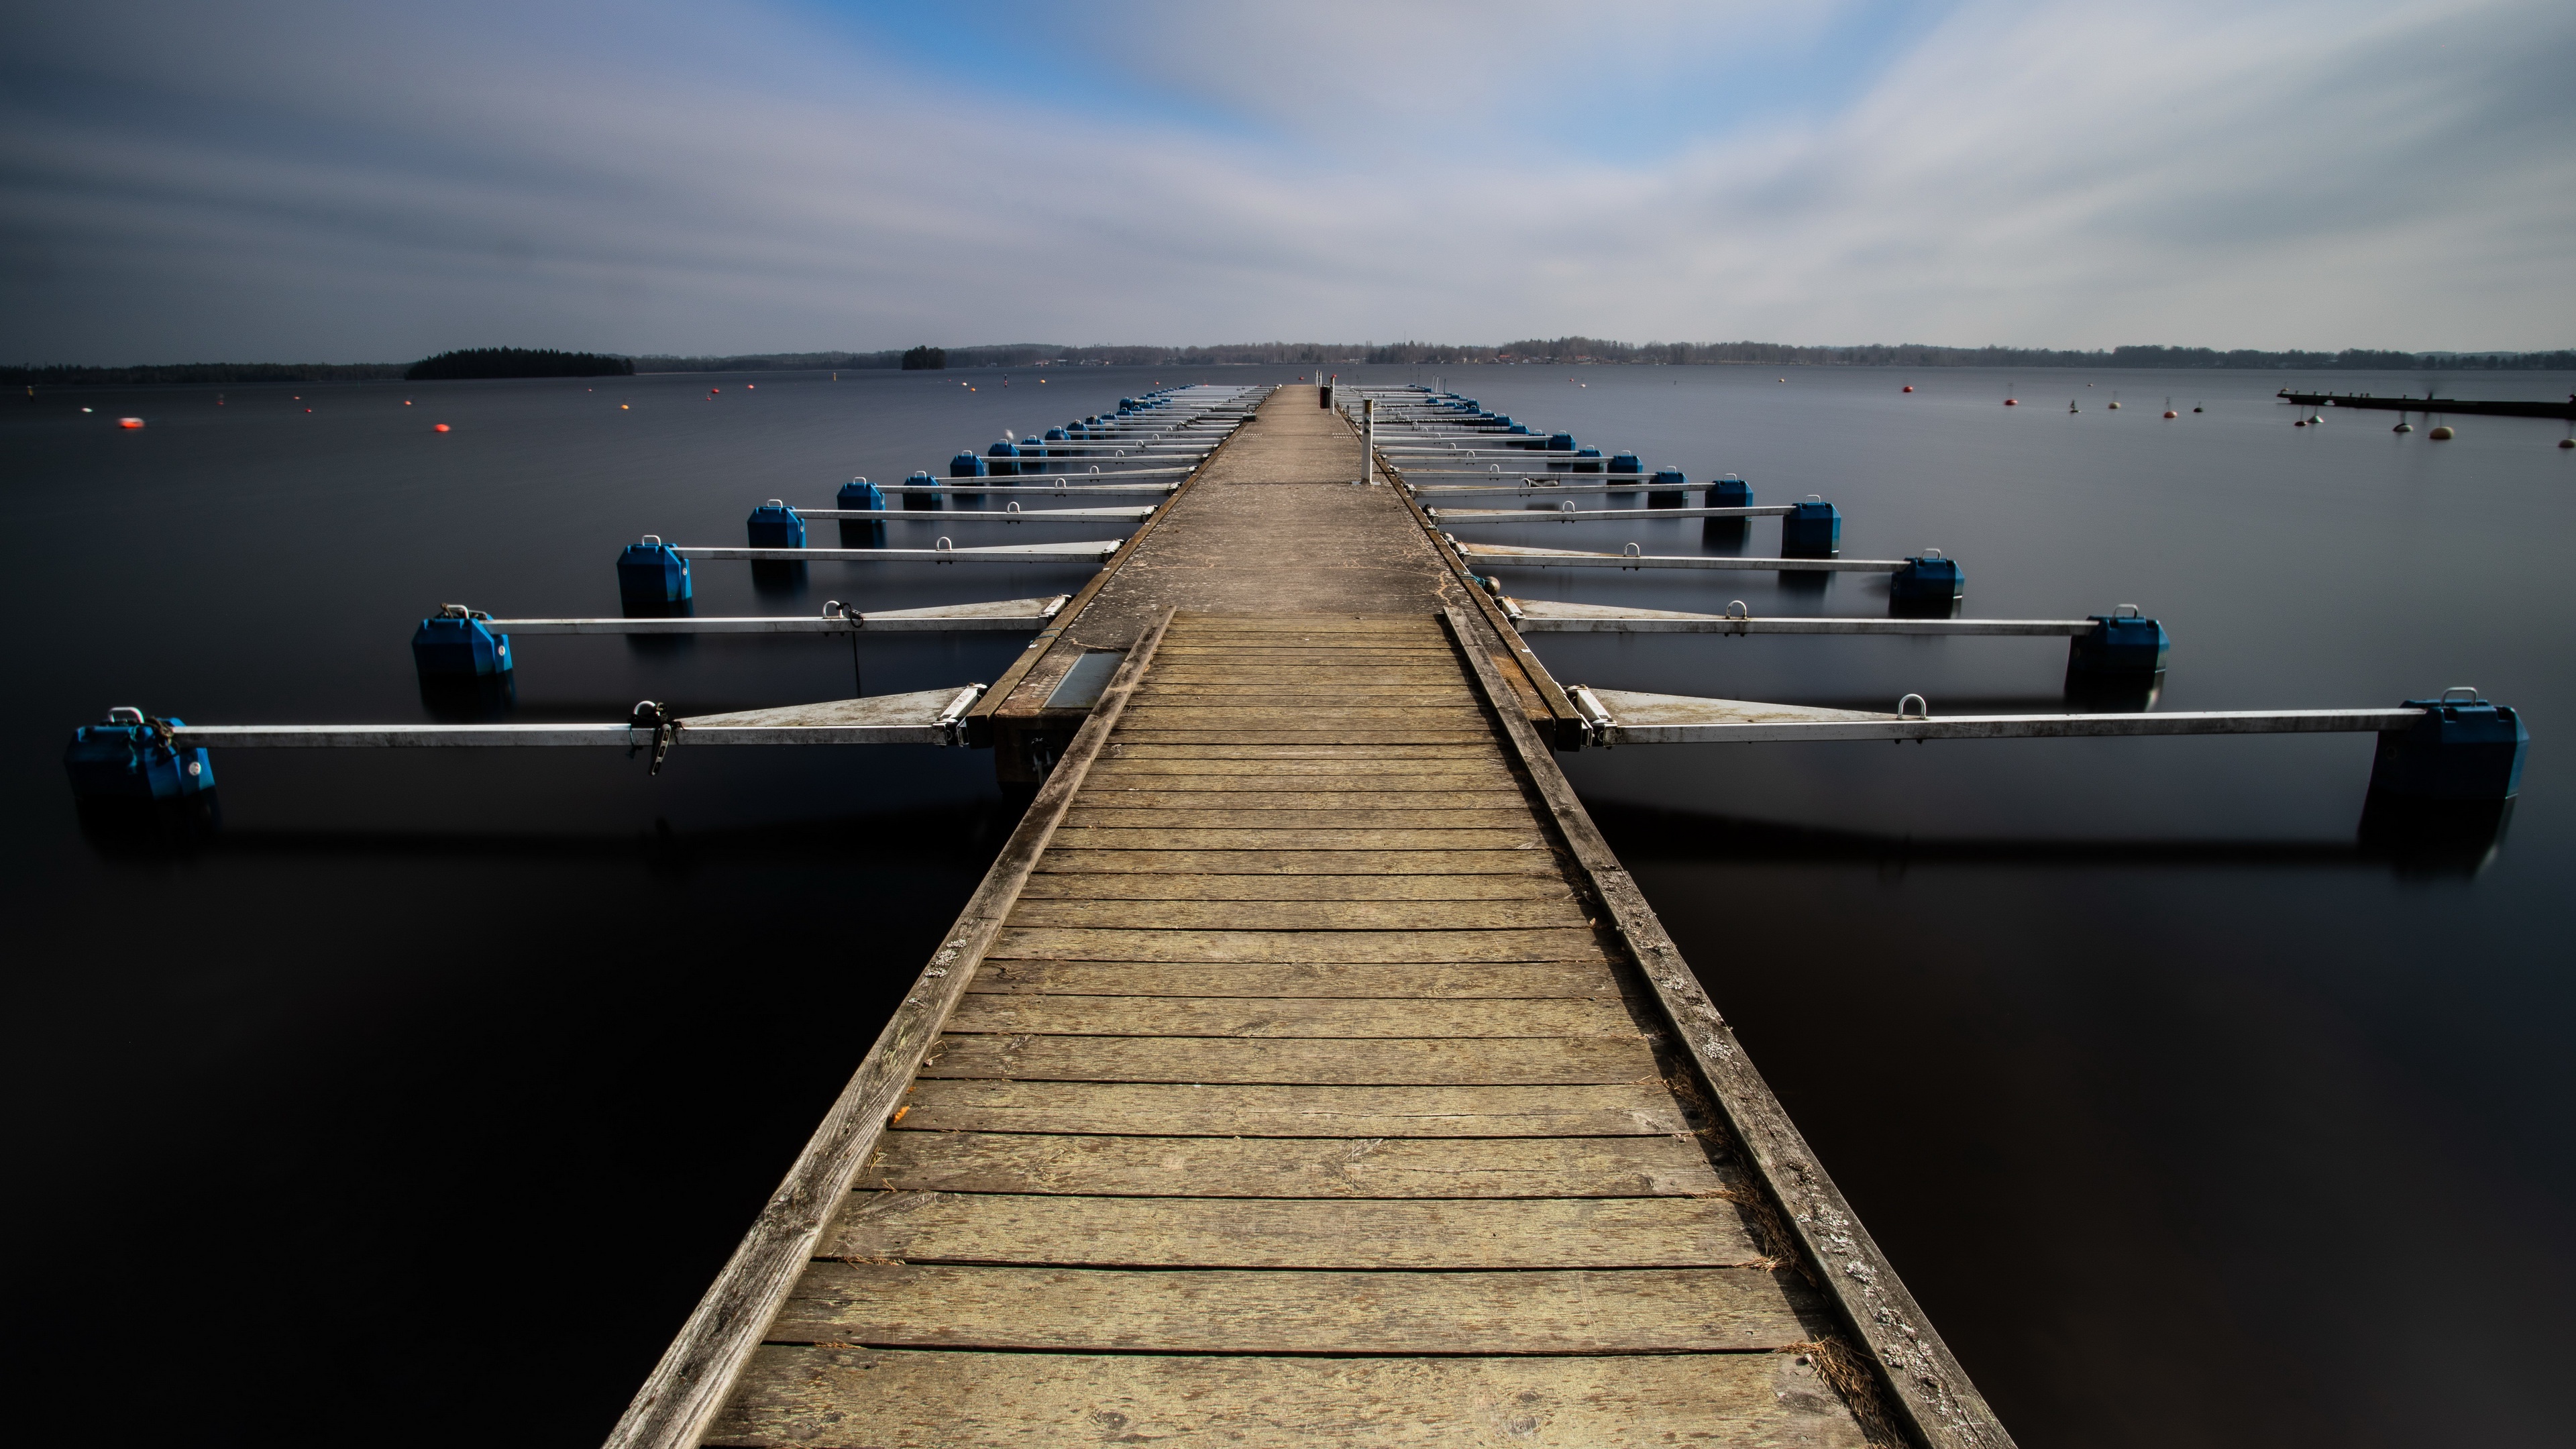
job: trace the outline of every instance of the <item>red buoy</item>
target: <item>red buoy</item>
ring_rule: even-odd
[[[136,417],[123,417],[118,420],[119,428],[131,430],[144,428],[145,424],[143,419]]]
[[[1915,391],[1913,385],[1905,385],[1901,390],[1905,393],[1911,393]]]
[[[2163,417],[2167,419],[2173,419],[2178,418],[2179,414],[2175,411],[2170,409],[2164,412]]]
[[[434,431],[440,433],[445,433],[450,431],[449,425],[444,423],[434,424]]]
[[[2017,399],[2011,398],[2004,399],[2004,406],[2017,406]]]

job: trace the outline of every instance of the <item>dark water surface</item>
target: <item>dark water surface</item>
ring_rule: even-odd
[[[520,616],[615,613],[614,551],[637,533],[728,544],[762,498],[819,506],[854,472],[881,480],[1194,374],[1086,371],[716,377],[62,393],[0,400],[0,497],[28,619],[0,763],[6,832],[11,1358],[30,1429],[230,1443],[591,1443],[605,1430],[871,1040],[1013,822],[982,753],[925,749],[682,751],[657,780],[614,751],[222,754],[219,830],[170,838],[83,824],[57,763],[67,730],[119,703],[208,723],[425,720],[406,637],[442,601]],[[2163,709],[2382,705],[2467,682],[2524,711],[2538,739],[2505,840],[2490,854],[2419,854],[2358,838],[2368,737],[1631,748],[1566,757],[1570,774],[1833,1173],[2024,1445],[2524,1445],[2564,1442],[2554,1377],[2576,1342],[2558,1307],[2576,1287],[2576,1132],[2566,722],[2576,718],[2561,557],[2576,532],[2576,462],[2551,422],[2468,418],[2448,444],[2358,413],[2294,431],[2279,385],[2408,393],[2411,376],[1828,370],[1480,368],[1449,377],[1488,405],[1692,472],[1740,471],[1766,503],[1819,492],[1844,510],[1847,557],[1944,548],[1967,568],[1970,615],[2063,618],[2139,602],[2174,633]],[[1538,647],[1568,683],[1878,708],[1918,691],[1939,711],[2061,708],[2058,640],[1542,636]],[[848,648],[815,639],[527,639],[512,719],[618,719],[642,696],[694,713],[846,695]],[[699,613],[811,612],[827,597],[881,607],[1070,591],[1068,570],[837,564],[758,586],[744,564],[701,565]],[[1855,575],[1785,594],[1768,574],[1507,573],[1523,597],[1880,616],[1886,586]],[[992,679],[1019,636],[864,640],[869,693]],[[1477,529],[1493,543],[1718,550],[1695,521]],[[2564,397],[2565,375],[2448,375],[2457,395]]]

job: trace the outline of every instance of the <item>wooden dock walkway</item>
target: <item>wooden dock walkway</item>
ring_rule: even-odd
[[[1351,487],[1357,444],[1308,389],[1282,389],[987,696],[996,739],[1046,780],[979,893],[610,1442],[614,1445],[1507,1444],[2009,1445],[2008,1439],[1817,1166],[1576,802],[1547,749],[1551,686],[1473,602],[1397,489]],[[1086,650],[1122,660],[1096,704],[1049,703]]]

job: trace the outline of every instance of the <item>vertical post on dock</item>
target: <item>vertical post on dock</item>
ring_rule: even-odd
[[[1374,397],[1363,398],[1362,413],[1363,468],[1360,482],[1364,485],[1374,483]]]

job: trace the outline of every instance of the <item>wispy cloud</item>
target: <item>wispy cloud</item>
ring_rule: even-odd
[[[491,341],[641,351],[734,351],[997,340],[1482,339],[1576,330],[1644,338],[2429,347],[2565,345],[2576,305],[2574,10],[2529,2],[2104,8],[2086,5],[1477,7],[1333,1],[1289,7],[988,8],[966,21],[908,8],[148,6],[30,17],[0,72],[0,356],[101,362],[196,357],[396,358]]]

